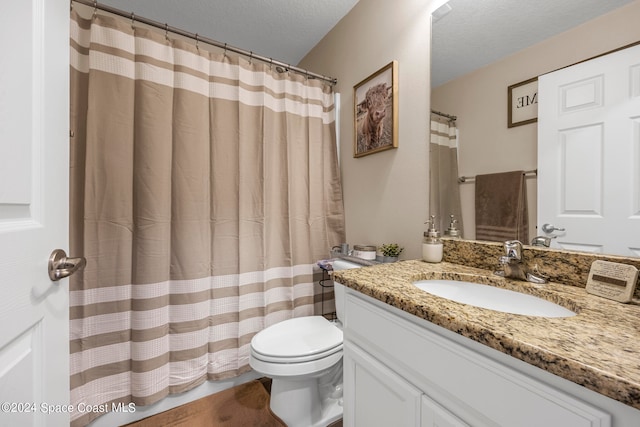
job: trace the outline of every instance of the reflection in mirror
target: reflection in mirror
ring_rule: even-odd
[[[636,42],[640,40],[640,1],[622,0],[602,2],[598,0],[544,1],[512,0],[502,1],[450,0],[447,4],[451,10],[447,13],[434,14],[432,29],[432,109],[457,116],[459,175],[465,177],[518,170],[529,171],[538,170],[538,128],[536,122],[508,128],[508,87]],[[465,225],[465,238],[475,239],[475,180],[469,179],[459,185],[462,209],[462,219]],[[551,237],[562,233],[546,234],[538,227],[538,179],[533,173],[525,179],[528,204],[529,244],[536,236]],[[551,240],[552,247],[556,246],[557,238]]]

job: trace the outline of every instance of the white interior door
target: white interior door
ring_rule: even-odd
[[[538,159],[538,234],[557,236],[553,241],[552,246],[566,249],[640,257],[640,45],[632,47],[541,76],[539,80]],[[543,224],[550,224],[566,231],[543,232]]]
[[[68,249],[69,87],[69,2],[64,0],[2,1],[0,8],[0,40],[3,59],[0,71],[0,403],[0,426],[69,426],[69,415],[61,408],[48,405],[69,405],[68,332],[68,279],[53,283],[48,277],[47,266],[49,256],[55,248]]]

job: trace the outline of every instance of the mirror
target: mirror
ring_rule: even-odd
[[[433,13],[432,36],[432,78],[431,109],[456,116],[459,133],[459,175],[469,177],[481,174],[518,170],[528,171],[537,169],[537,127],[535,123],[508,128],[507,87],[582,61],[640,40],[640,30],[630,23],[640,19],[640,4],[627,0],[615,0],[604,2],[597,0],[538,1],[518,0],[485,1],[469,0],[451,0]],[[459,186],[462,202],[462,216],[466,238],[475,239],[474,186],[472,179]],[[537,215],[537,177],[531,173],[526,180],[527,188],[530,240],[543,232],[536,231]]]

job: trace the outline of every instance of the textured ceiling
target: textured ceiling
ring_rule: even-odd
[[[505,57],[520,50],[560,33],[633,1],[634,0],[451,0],[447,3],[452,10],[434,23],[432,31],[432,88],[440,85]]]
[[[337,23],[359,0],[163,0],[98,0],[98,3],[106,5],[147,18],[233,46],[295,66]]]
[[[348,13],[358,0],[123,0],[98,0],[101,3],[194,33],[289,64],[295,65]],[[432,87],[436,87],[448,81],[503,58],[515,52],[573,27],[635,0],[450,0],[451,11],[433,24]]]

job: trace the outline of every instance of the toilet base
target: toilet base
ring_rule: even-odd
[[[343,413],[342,386],[342,360],[322,375],[310,377],[286,378],[272,378],[271,390],[270,409],[290,427],[324,427],[341,418]]]

